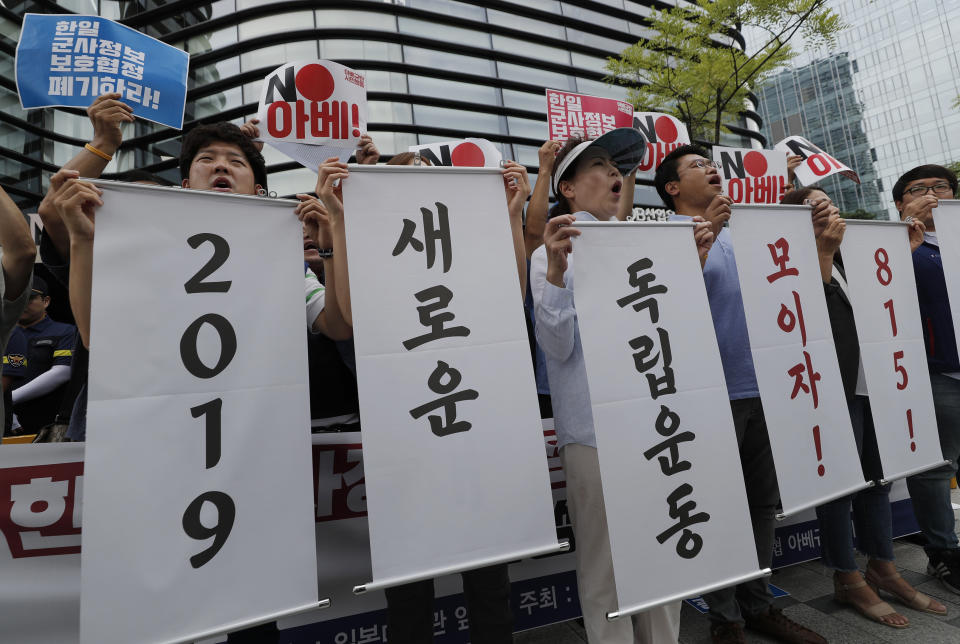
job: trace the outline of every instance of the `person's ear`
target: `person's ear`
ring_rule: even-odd
[[[44,296],[43,299],[43,303],[44,309],[47,309],[50,303],[51,299],[49,296]]]
[[[189,179],[183,179],[181,183],[181,187],[187,189],[189,189]]]
[[[569,200],[575,198],[575,190],[571,182],[566,180],[561,180],[558,185],[560,192],[565,198]]]
[[[903,207],[903,201],[901,200],[895,200],[895,207],[900,214],[902,215]]]
[[[664,187],[666,193],[673,197],[677,196],[680,190],[679,181],[675,180],[666,183]]]

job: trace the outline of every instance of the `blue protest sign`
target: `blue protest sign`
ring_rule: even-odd
[[[121,100],[131,106],[136,116],[178,129],[182,129],[189,55],[185,52],[116,22],[96,16],[68,14],[28,14],[24,16],[20,40],[16,52],[16,82],[23,109],[54,106],[87,107],[99,95],[110,92],[121,93]]]

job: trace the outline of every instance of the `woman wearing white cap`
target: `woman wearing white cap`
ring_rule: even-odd
[[[545,355],[551,389],[558,446],[566,477],[567,500],[576,539],[578,588],[588,640],[595,644],[665,643],[678,641],[680,602],[658,607],[627,619],[607,622],[606,613],[617,609],[616,592],[589,395],[573,296],[572,237],[581,234],[572,224],[576,221],[605,221],[616,218],[624,176],[635,170],[642,160],[647,145],[642,135],[632,128],[617,128],[593,141],[568,140],[556,158],[552,180],[560,213],[545,225],[544,244],[532,254],[530,273],[537,325],[536,337]],[[713,234],[706,222],[695,227],[695,236],[702,259],[712,242]]]

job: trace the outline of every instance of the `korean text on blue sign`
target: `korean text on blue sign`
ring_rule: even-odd
[[[99,95],[113,92],[121,94],[120,99],[131,106],[136,116],[178,129],[182,129],[189,54],[116,22],[101,17],[67,14],[25,14],[16,56],[16,78],[21,104],[24,109],[55,106],[86,107]]]

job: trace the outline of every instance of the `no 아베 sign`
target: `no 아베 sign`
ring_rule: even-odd
[[[324,60],[286,64],[276,69],[264,79],[258,116],[265,125],[265,139],[315,144],[335,144],[341,147],[353,148],[366,128],[367,114],[365,80],[362,75],[342,65]]]
[[[685,125],[673,116],[667,114],[651,112],[635,112],[633,118],[633,127],[639,130],[644,136],[647,141],[648,151],[639,167],[639,172],[652,178],[653,173],[667,154],[685,144],[690,144],[690,139]]]
[[[774,149],[790,155],[797,155],[802,157],[803,161],[796,169],[796,177],[805,185],[811,185],[822,179],[838,173],[860,184],[860,179],[856,172],[805,138],[798,136],[790,136],[776,144]]]
[[[773,204],[778,203],[787,190],[787,170],[786,155],[781,152],[775,151],[733,148],[713,146],[713,158],[719,165],[719,169],[724,185],[724,192],[736,203],[758,203]]]

